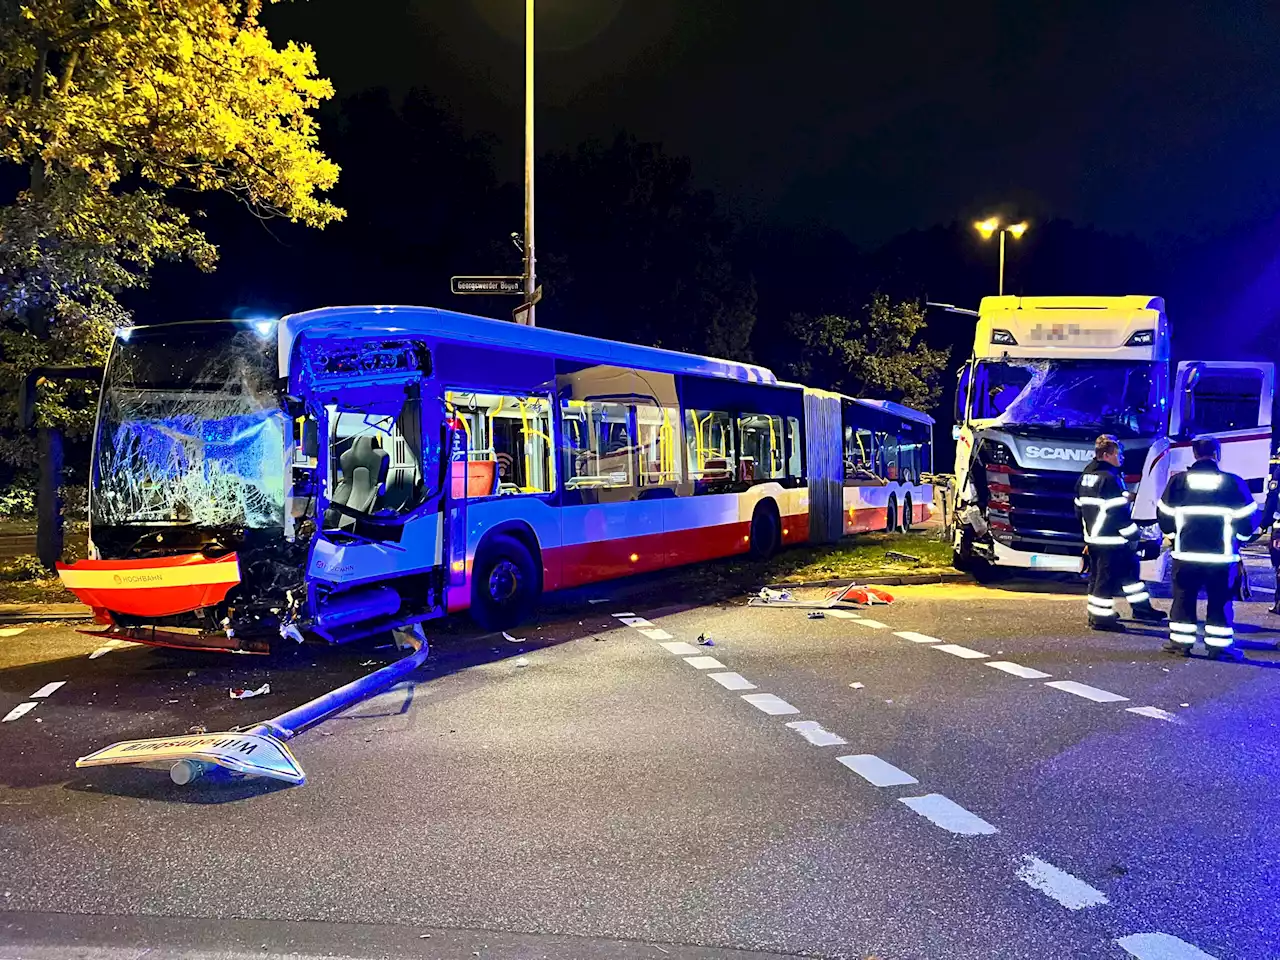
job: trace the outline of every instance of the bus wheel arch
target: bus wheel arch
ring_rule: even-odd
[[[750,526],[749,551],[751,558],[759,560],[767,560],[775,554],[781,544],[781,523],[780,512],[776,502],[772,497],[764,497],[755,506]]]
[[[543,582],[542,556],[536,535],[527,525],[515,523],[500,526],[488,532],[478,545],[472,570],[471,595],[471,615],[482,627],[492,630],[502,630],[515,626],[531,616],[541,597]]]

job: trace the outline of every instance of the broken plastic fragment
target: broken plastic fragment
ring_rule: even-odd
[[[825,618],[824,612],[816,610],[808,613],[807,618],[812,620],[821,619]]]
[[[530,661],[524,657],[520,657],[514,661],[514,665],[518,668],[522,667],[526,667],[530,665]]]
[[[863,689],[865,685],[861,682],[854,682],[849,684],[850,688],[855,689]]]
[[[502,635],[507,641],[514,643],[521,643],[526,642],[526,638],[517,638],[504,631],[503,630]]]
[[[269,694],[271,690],[269,683],[265,683],[257,689],[231,688],[229,692],[230,697],[234,699],[244,699]]]
[[[712,636],[708,634],[703,633],[698,636],[697,641],[698,644],[704,646],[715,646],[715,642]]]

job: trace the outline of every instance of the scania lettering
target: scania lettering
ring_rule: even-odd
[[[1245,477],[1256,496],[1261,497],[1271,449],[1271,412],[1274,372],[1272,363],[1194,361],[1179,363],[1170,383],[1168,322],[1163,299],[1149,296],[1115,297],[987,297],[979,308],[973,355],[960,374],[955,412],[956,480],[952,535],[955,565],[983,574],[999,566],[1078,572],[1085,541],[1073,504],[1073,488],[1081,469],[1093,456],[1093,440],[1101,433],[1115,434],[1124,444],[1123,468],[1135,519],[1143,529],[1143,555],[1154,556],[1159,546],[1155,503],[1170,473],[1190,464],[1190,438],[1211,433],[1223,442],[1223,468]]]
[[[90,494],[90,558],[59,570],[65,585],[121,638],[176,647],[262,652],[278,639],[339,643],[467,610],[491,629],[513,625],[529,614],[542,592],[746,552],[764,558],[782,546],[919,523],[930,516],[931,418],[908,408],[781,383],[765,368],[416,307],[347,307],[307,311],[273,323],[224,321],[139,327],[119,333],[109,357],[98,411]]]

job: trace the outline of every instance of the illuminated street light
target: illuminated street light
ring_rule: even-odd
[[[1005,261],[1005,234],[1011,234],[1015,239],[1020,239],[1028,228],[1028,224],[1025,220],[1014,224],[1002,226],[998,217],[990,217],[974,223],[974,227],[984,240],[988,240],[998,232],[1000,237],[999,267],[998,282],[998,295],[1003,296],[1003,281]]]

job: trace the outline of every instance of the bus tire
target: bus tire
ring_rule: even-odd
[[[901,526],[903,532],[909,532],[912,528],[914,522],[913,507],[913,500],[909,493],[904,495],[904,499],[902,511],[902,522]]]
[[[749,553],[752,558],[758,560],[767,560],[777,552],[780,536],[780,519],[777,509],[772,500],[763,500],[755,507],[750,529]]]
[[[504,630],[517,625],[531,616],[540,598],[541,584],[538,568],[528,548],[512,537],[498,535],[482,543],[473,566],[471,612],[472,618],[486,630]]]
[[[889,533],[894,533],[898,531],[898,504],[896,494],[891,494],[889,498],[886,513],[886,520],[885,531]]]

